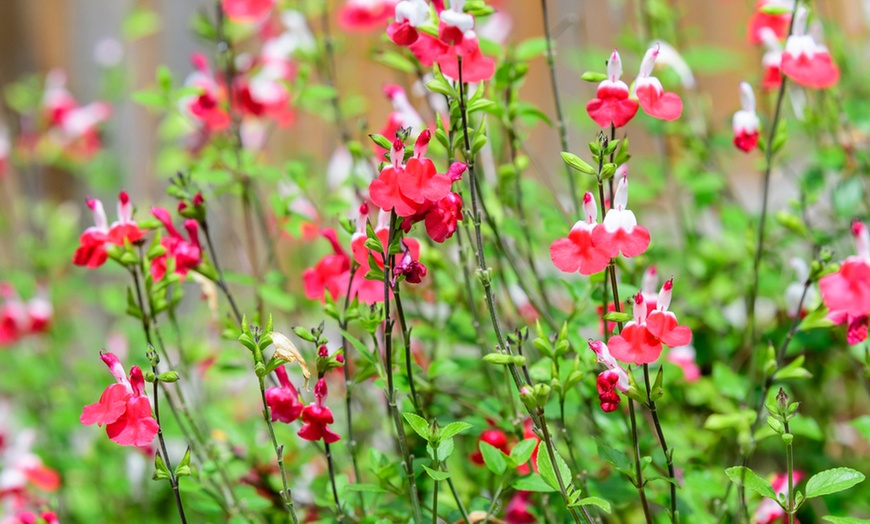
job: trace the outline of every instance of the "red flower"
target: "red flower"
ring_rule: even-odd
[[[508,439],[506,434],[500,429],[493,428],[482,431],[477,442],[484,442],[509,455],[510,449]],[[485,464],[482,454],[479,449],[479,443],[477,449],[468,456],[473,463],[481,466]]]
[[[424,25],[430,19],[430,10],[428,5],[425,0],[405,0],[398,3],[395,7],[395,20],[387,29],[387,34],[392,41],[398,45],[403,46],[409,46],[413,44],[418,40],[419,34],[417,27]]]
[[[395,278],[403,274],[407,283],[418,284],[422,282],[422,278],[426,276],[427,271],[427,267],[412,257],[407,244],[402,240],[402,258],[395,265],[393,269]]]
[[[759,135],[759,120],[755,110],[755,98],[751,86],[745,82],[741,82],[740,89],[741,109],[734,114],[732,124],[734,135],[733,141],[736,147],[745,152],[749,152],[757,146]]]
[[[627,172],[626,165],[620,167],[623,171],[622,177],[618,171],[616,176],[620,178],[614,198],[614,207],[608,211],[602,223],[595,226],[591,235],[594,245],[610,258],[614,258],[621,252],[623,256],[628,257],[636,256],[645,252],[650,242],[650,235],[647,229],[638,225],[634,213],[627,209],[628,187]]]
[[[350,258],[338,242],[335,230],[330,228],[323,231],[322,235],[329,240],[333,248],[333,253],[325,256],[312,268],[306,269],[303,274],[306,297],[310,299],[318,299],[322,301],[326,298],[324,293],[328,292],[333,300],[346,294],[351,262]]]
[[[222,0],[222,7],[227,17],[232,21],[238,23],[255,23],[263,20],[275,6],[275,0]]]
[[[870,235],[865,224],[857,220],[852,223],[851,229],[855,238],[857,255],[848,257],[837,272],[822,277],[818,282],[823,302],[830,311],[828,318],[836,324],[847,324],[847,340],[850,345],[858,344],[868,337],[868,315],[870,315]]]
[[[107,219],[101,200],[87,198],[86,203],[93,213],[95,225],[86,229],[80,237],[80,244],[73,256],[73,263],[80,266],[85,266],[92,269],[99,267],[108,259],[107,247],[112,245],[123,246],[127,243],[134,243],[142,239],[146,231],[140,228],[132,218],[133,209],[128,194],[121,190],[117,209],[118,220],[109,227]]]
[[[397,1],[399,0],[347,0],[343,6],[339,9],[338,17],[340,26],[344,29],[350,31],[369,31],[380,27],[395,14]]]
[[[193,219],[185,219],[184,226],[188,234],[188,240],[185,240],[172,223],[169,212],[163,208],[153,208],[152,213],[165,227],[169,235],[161,239],[161,245],[166,249],[165,253],[153,259],[151,265],[151,274],[155,281],[162,279],[167,269],[167,262],[170,257],[175,260],[175,273],[184,278],[189,270],[197,268],[202,259],[202,252],[198,236],[198,223]]]
[[[589,102],[586,107],[588,115],[601,127],[605,128],[612,125],[617,128],[625,126],[635,115],[638,109],[638,102],[629,97],[629,90],[627,85],[620,80],[622,69],[620,56],[615,49],[607,64],[608,78],[600,83],[597,90],[596,97]]]
[[[335,443],[340,440],[340,436],[331,430],[328,425],[333,423],[334,419],[330,409],[322,404],[328,393],[325,380],[321,378],[314,387],[314,391],[315,401],[304,408],[302,412],[303,427],[297,432],[298,436],[306,440],[313,441],[322,440],[327,444]]]
[[[525,491],[517,491],[511,498],[505,508],[505,524],[533,524],[538,522],[538,518],[530,512],[531,504],[528,502],[533,492]]]
[[[755,44],[761,44],[763,41],[762,32],[766,29],[772,31],[776,38],[783,39],[788,35],[789,25],[791,18],[790,13],[776,14],[768,14],[762,11],[765,6],[772,6],[790,8],[793,4],[793,0],[758,0],[753,14],[750,18],[747,29],[747,38],[750,43]]]
[[[600,402],[600,406],[603,411],[608,413],[616,410],[621,400],[616,388],[620,378],[619,374],[614,371],[607,370],[598,375],[596,380],[596,384]]]
[[[651,363],[657,360],[662,350],[663,343],[671,347],[681,346],[689,344],[692,338],[691,330],[687,327],[678,325],[676,316],[668,310],[671,298],[673,283],[673,279],[669,279],[663,286],[659,294],[657,308],[647,315],[647,306],[640,291],[635,297],[635,302],[633,310],[634,320],[627,323],[622,332],[611,339],[609,349],[616,359],[623,362],[633,362],[637,364]]]
[[[460,195],[450,191],[445,197],[432,204],[425,215],[425,225],[427,233],[434,242],[442,243],[453,235],[457,228],[457,223],[462,220],[462,201]]]
[[[151,443],[157,434],[159,427],[152,415],[150,403],[144,393],[144,378],[141,370],[137,365],[131,368],[129,381],[118,358],[113,353],[101,353],[101,358],[118,381],[105,389],[98,402],[84,407],[80,420],[83,425],[106,425],[106,433],[112,441],[125,446],[145,446]]]
[[[298,392],[290,381],[283,364],[275,369],[275,373],[278,377],[281,387],[270,387],[265,391],[266,401],[270,408],[272,416],[272,421],[280,421],[286,423],[290,423],[298,419],[303,412],[304,406],[300,399]]]
[[[593,233],[597,226],[597,206],[592,193],[587,191],[583,198],[583,211],[586,218],[575,223],[570,232],[568,237],[555,240],[551,245],[550,250],[551,259],[554,265],[563,272],[570,273],[578,272],[584,275],[591,275],[604,270],[610,261],[611,257],[606,249],[593,240]]]
[[[231,122],[229,113],[222,107],[227,98],[225,92],[219,84],[209,66],[206,57],[198,53],[191,57],[196,70],[188,76],[185,82],[185,87],[194,87],[200,92],[183,97],[179,101],[179,105],[188,116],[203,127],[206,132],[219,131],[229,128]]]
[[[665,92],[659,80],[651,76],[657,56],[660,52],[660,44],[647,51],[642,62],[639,75],[634,84],[634,92],[643,110],[649,115],[659,119],[669,121],[678,119],[681,115],[683,106],[681,98],[676,93]]]

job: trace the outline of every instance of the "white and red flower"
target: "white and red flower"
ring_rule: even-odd
[[[736,147],[744,152],[748,152],[757,147],[759,136],[759,119],[756,113],[754,93],[750,85],[746,82],[741,82],[740,87],[740,92],[741,110],[735,112],[732,122],[733,131],[734,135],[733,142]]]
[[[682,115],[683,104],[679,95],[671,92],[666,92],[658,78],[651,76],[658,56],[660,52],[661,46],[657,44],[646,52],[641,64],[639,74],[633,86],[633,91],[638,100],[641,107],[649,115],[662,120],[670,121],[678,119]]]
[[[602,223],[594,227],[592,231],[592,241],[610,258],[614,258],[621,252],[624,257],[634,257],[645,252],[650,242],[650,233],[645,227],[638,225],[634,213],[627,208],[628,190],[628,181],[626,165],[619,167],[623,176],[617,173],[619,179],[613,202],[613,207],[608,211]]]
[[[794,4],[794,0],[757,0],[754,12],[748,23],[747,32],[747,38],[751,44],[761,44],[764,39],[761,33],[765,30],[771,31],[777,39],[783,39],[788,36],[789,24],[791,20],[791,13]],[[785,12],[777,13],[771,13],[765,12],[765,8],[773,8]]]
[[[794,33],[788,38],[782,55],[781,72],[801,86],[822,89],[832,87],[839,81],[840,71],[837,65],[833,61],[829,51],[825,46],[818,44],[812,36],[805,33],[807,14],[805,9],[799,8],[794,27]]]
[[[572,228],[567,238],[561,238],[556,240],[551,244],[550,251],[551,260],[556,267],[563,272],[570,273],[578,272],[584,275],[591,275],[604,270],[610,261],[611,257],[607,249],[593,241],[593,231],[600,226],[597,222],[597,207],[593,194],[587,191],[583,198],[583,207],[584,219],[576,222]]]
[[[388,20],[395,15],[398,0],[347,0],[339,10],[338,17],[339,23],[343,30],[365,32],[380,28],[385,25]]]
[[[638,109],[638,101],[629,97],[629,87],[620,79],[622,72],[622,66],[619,53],[614,50],[607,64],[608,79],[601,82],[597,88],[596,97],[588,102],[586,109],[588,114],[600,127],[605,128],[611,126],[618,128],[625,126],[635,115]]]
[[[140,241],[148,231],[139,227],[132,217],[133,207],[128,195],[125,191],[120,191],[117,209],[118,220],[108,226],[106,214],[100,200],[87,198],[86,203],[93,213],[95,225],[87,228],[79,238],[79,246],[73,256],[73,263],[93,269],[102,265],[108,259],[108,249],[112,246],[123,246],[128,243],[134,243]]]

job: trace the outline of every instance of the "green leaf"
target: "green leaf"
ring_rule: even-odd
[[[824,305],[820,305],[817,309],[806,315],[802,320],[799,326],[799,331],[804,331],[821,328],[829,328],[834,326],[834,324],[831,320],[827,318],[829,311]]]
[[[604,511],[609,514],[611,513],[611,507],[610,502],[604,499],[597,497],[587,497],[577,501],[573,503],[569,504],[569,507],[575,507],[579,506],[592,505],[596,506],[600,508]]]
[[[135,40],[155,33],[160,29],[161,21],[159,16],[156,12],[141,8],[135,8],[125,19],[122,24],[122,32],[125,38],[129,40]]]
[[[522,366],[525,362],[525,357],[518,355],[509,355],[501,353],[491,353],[484,356],[483,360],[489,363],[499,365],[507,365],[514,364]]]
[[[823,471],[812,476],[808,481],[806,487],[806,498],[808,499],[839,492],[848,489],[861,482],[865,479],[865,475],[853,469],[843,467]]]
[[[590,165],[581,159],[577,156],[571,153],[567,152],[562,152],[561,155],[563,159],[568,165],[574,169],[579,171],[585,174],[592,175],[596,175],[597,173]]]
[[[519,478],[513,483],[512,487],[517,490],[537,492],[553,492],[558,490],[552,487],[538,474],[532,474]]]
[[[434,470],[424,465],[422,466],[428,475],[435,480],[438,481],[446,480],[450,477],[450,473],[442,471]]]
[[[776,500],[776,495],[770,483],[766,480],[759,476],[750,469],[742,466],[728,468],[725,472],[728,477],[734,482],[739,485],[741,484],[762,496]]]
[[[547,42],[546,38],[540,37],[534,37],[520,42],[516,47],[514,55],[517,60],[522,61],[527,61],[535,57],[545,54],[547,49]]]
[[[428,441],[431,435],[428,422],[423,418],[413,413],[407,412],[402,414],[405,419],[417,434]]]
[[[534,450],[539,441],[535,438],[530,438],[518,442],[511,450],[510,455],[517,464],[523,464],[529,461]]]
[[[556,490],[560,489],[555,470],[551,462],[547,449],[540,449],[537,458],[537,465],[539,473],[545,482]],[[570,469],[567,464],[558,453],[555,449],[553,451],[558,465],[560,476],[566,488],[571,481],[571,474]]]
[[[472,425],[465,422],[453,422],[448,424],[440,430],[439,436],[441,439],[445,439],[450,438],[472,427]]]
[[[480,441],[479,448],[487,467],[493,474],[500,475],[506,471],[507,464],[502,452],[493,446],[484,441]]]
[[[612,311],[605,314],[603,318],[607,321],[616,322],[627,322],[632,320],[633,318],[632,314]]]
[[[805,360],[805,355],[801,355],[787,365],[779,370],[774,374],[773,379],[777,381],[795,378],[802,378],[807,379],[812,377],[812,374],[806,369],[801,366]]]
[[[591,71],[586,71],[581,75],[581,79],[587,82],[598,83],[607,79],[607,75],[603,73]]]
[[[870,524],[870,519],[864,519],[853,517],[847,517],[825,516],[822,520],[836,524]]]
[[[619,470],[631,476],[633,468],[632,463],[626,454],[610,446],[600,439],[596,438],[597,450],[600,458],[611,464]]]

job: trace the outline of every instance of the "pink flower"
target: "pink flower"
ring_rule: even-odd
[[[680,367],[683,372],[685,380],[690,383],[695,382],[700,378],[701,374],[700,369],[696,363],[696,351],[694,347],[690,345],[672,347],[667,356],[668,361]]]
[[[782,57],[781,69],[783,74],[790,78],[800,85],[807,87],[819,89],[832,87],[839,81],[840,71],[838,67],[833,61],[827,48],[815,42],[812,36],[804,33],[807,14],[805,9],[800,8],[795,21],[794,32],[788,39]]]
[[[784,524],[787,522],[787,515],[781,506],[774,500],[765,498],[759,505],[753,516],[753,524],[773,524],[778,521]],[[781,494],[786,495],[788,490],[788,477],[787,473],[779,473],[774,478],[771,484],[777,496]],[[804,476],[803,472],[796,470],[792,472],[792,480],[793,488],[797,486]],[[795,520],[796,524],[799,521]]]
[[[222,107],[227,98],[225,91],[216,79],[209,66],[208,61],[204,55],[197,53],[192,56],[192,61],[196,70],[188,76],[185,82],[185,87],[195,88],[200,92],[180,98],[178,102],[182,112],[187,115],[194,121],[202,126],[206,132],[221,131],[228,128],[231,124],[229,113]]]
[[[97,424],[99,427],[105,424],[107,434],[112,441],[125,446],[146,446],[151,443],[158,432],[159,427],[151,412],[151,406],[144,392],[144,379],[141,369],[137,366],[131,367],[129,381],[119,360],[113,353],[101,353],[101,358],[118,382],[105,389],[98,402],[84,407],[80,420],[83,425]]]
[[[673,277],[665,282],[659,294],[656,309],[651,311],[646,320],[649,332],[663,343],[671,347],[686,345],[690,343],[692,338],[691,330],[687,327],[678,325],[676,317],[674,314],[668,311],[671,299],[673,284]]]
[[[870,235],[865,224],[857,220],[852,223],[851,229],[855,238],[857,255],[846,258],[837,272],[822,277],[818,282],[823,302],[830,311],[828,318],[836,324],[847,324],[847,340],[850,345],[858,344],[868,337],[868,315],[870,315]]]
[[[769,28],[764,27],[760,30],[759,34],[764,44],[766,50],[762,58],[762,63],[763,71],[761,87],[765,90],[771,90],[778,89],[782,81],[781,62],[782,64],[782,46],[779,40],[773,31]]]
[[[133,209],[128,194],[124,191],[120,191],[117,209],[118,220],[109,227],[102,203],[96,199],[87,199],[86,203],[93,213],[95,225],[86,229],[80,237],[80,244],[73,256],[73,263],[93,269],[102,265],[108,258],[107,247],[112,245],[123,246],[127,243],[134,243],[140,241],[147,231],[141,229],[132,218]]]
[[[276,4],[275,0],[222,0],[222,7],[226,15],[232,22],[241,23],[257,23],[265,19],[269,14]]]
[[[607,212],[602,224],[596,225],[592,231],[592,240],[607,257],[614,258],[621,252],[623,256],[628,257],[636,256],[645,252],[650,242],[650,235],[647,229],[638,225],[634,213],[627,209],[628,187],[627,169],[624,165],[619,168],[626,174],[619,180],[614,199],[614,207]]]
[[[426,266],[413,258],[405,241],[401,241],[402,251],[402,257],[395,265],[393,269],[395,278],[403,275],[408,283],[417,284],[422,283],[422,278],[426,276],[427,270]]]
[[[761,44],[763,40],[761,32],[766,29],[772,31],[777,39],[784,39],[788,34],[789,25],[791,18],[790,12],[786,13],[780,14],[768,14],[762,11],[762,8],[769,6],[786,8],[790,11],[793,5],[793,0],[757,0],[755,10],[748,23],[747,32],[747,38],[750,43],[755,44]]]
[[[6,282],[0,282],[0,299],[2,299],[2,304],[0,304],[0,346],[10,345],[18,341],[22,336],[26,334],[28,327],[28,317],[26,307],[13,286]]]
[[[363,32],[373,30],[383,26],[387,20],[394,16],[398,0],[347,0],[339,10],[338,16],[340,26],[345,30],[350,31],[359,31]]]
[[[275,374],[278,376],[280,387],[270,387],[265,391],[266,401],[270,408],[272,417],[272,421],[280,421],[286,423],[291,423],[299,418],[303,411],[304,405],[301,401],[298,392],[294,386],[290,381],[283,364],[275,369]]]
[[[586,109],[590,117],[602,128],[606,128],[612,125],[617,128],[625,126],[635,115],[638,109],[638,102],[629,97],[629,88],[620,78],[622,71],[621,57],[615,49],[607,63],[608,79],[601,82],[597,88],[596,97],[587,104]]]
[[[323,440],[327,445],[339,441],[341,437],[330,429],[328,425],[333,423],[334,419],[330,409],[323,404],[328,392],[325,380],[321,378],[314,387],[314,391],[315,401],[304,408],[302,412],[303,427],[297,432],[298,436],[306,440],[312,441]]]
[[[640,105],[647,114],[659,119],[669,121],[678,119],[681,115],[683,106],[681,98],[676,93],[665,92],[659,80],[651,75],[655,64],[656,59],[660,52],[660,44],[647,51],[642,62],[639,75],[634,83],[634,93],[637,97]]]
[[[529,510],[532,506],[529,501],[533,492],[525,491],[517,491],[511,498],[505,508],[505,516],[504,520],[506,524],[533,524],[538,522],[538,518]]]
[[[175,273],[184,278],[189,270],[197,268],[202,259],[202,252],[198,236],[198,223],[193,219],[185,219],[184,226],[188,234],[188,240],[185,240],[172,223],[169,212],[163,208],[152,208],[152,213],[165,227],[169,235],[161,239],[161,245],[166,249],[165,253],[153,259],[151,265],[151,274],[155,281],[162,279],[166,272],[169,258],[173,259],[175,263]]]
[[[556,267],[563,272],[570,273],[578,272],[584,275],[591,275],[604,270],[610,261],[611,257],[605,247],[593,241],[593,231],[598,227],[597,220],[597,207],[593,194],[587,191],[583,198],[583,207],[584,219],[575,223],[567,238],[561,238],[556,240],[551,244],[550,251],[551,260]]]
[[[477,449],[471,453],[469,457],[472,463],[480,466],[484,465],[484,460],[479,448],[479,443],[484,442],[507,454],[510,452],[510,448],[507,436],[502,430],[496,428],[493,428],[482,431],[479,437]]]
[[[447,239],[452,237],[458,226],[458,221],[462,221],[462,207],[463,203],[459,194],[450,191],[445,197],[433,203],[431,207],[426,212],[424,221],[427,233],[434,242],[442,243]]]
[[[757,146],[759,135],[759,119],[755,110],[755,98],[751,86],[745,82],[741,82],[740,87],[740,97],[742,109],[738,111],[734,114],[732,124],[734,135],[733,143],[739,149],[745,152],[749,152]]]
[[[395,14],[395,21],[388,26],[387,34],[392,41],[398,45],[403,46],[410,46],[416,42],[420,35],[417,28],[425,24],[430,19],[430,9],[425,0],[403,0],[396,5],[394,10]]]
[[[323,230],[322,235],[330,241],[334,252],[325,256],[312,268],[306,269],[303,273],[303,278],[306,296],[310,299],[318,299],[322,301],[326,298],[324,293],[328,292],[333,300],[345,295],[347,291],[347,283],[351,266],[351,259],[338,242],[335,230],[330,228]]]

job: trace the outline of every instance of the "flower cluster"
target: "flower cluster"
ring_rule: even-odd
[[[81,423],[87,425],[97,424],[99,426],[106,425],[106,433],[113,442],[125,446],[148,446],[158,433],[159,427],[152,414],[151,405],[144,391],[145,379],[139,366],[132,366],[128,378],[117,356],[111,353],[101,353],[101,358],[117,381],[105,389],[97,403],[85,406],[80,417]]]
[[[650,116],[667,121],[676,120],[681,116],[683,106],[681,98],[675,93],[665,91],[660,81],[652,75],[656,60],[661,51],[661,45],[657,44],[646,52],[641,64],[639,74],[630,91],[628,86],[620,79],[622,72],[622,65],[619,53],[615,49],[607,63],[607,78],[599,84],[595,98],[588,102],[586,108],[589,115],[600,127],[605,128],[612,126],[618,128],[625,126],[636,114],[639,106]]]
[[[40,288],[36,295],[25,303],[20,297],[14,287],[9,282],[0,282],[0,347],[8,346],[14,344],[24,336],[46,332],[50,326],[53,315],[53,307],[47,296],[47,290]]]
[[[152,213],[165,227],[169,235],[162,238],[160,244],[165,251],[151,261],[151,273],[154,280],[161,280],[167,271],[167,265],[171,258],[174,263],[174,272],[184,278],[189,270],[196,269],[202,260],[202,251],[199,241],[197,220],[187,218],[184,222],[184,227],[188,235],[188,239],[184,238],[174,226],[169,212],[163,208],[153,208]]]
[[[47,501],[43,494],[56,492],[60,488],[61,480],[58,472],[44,464],[41,458],[32,449],[37,437],[37,432],[33,429],[14,430],[8,405],[0,400],[0,523],[37,523],[37,514],[33,510],[46,507]],[[48,524],[58,524],[57,516],[53,511],[41,510],[38,517]]]
[[[460,62],[462,82],[473,83],[490,79],[495,71],[495,61],[481,53],[478,38],[474,29],[475,21],[473,15],[464,12],[465,0],[451,0],[449,7],[445,9],[443,1],[432,2],[438,17],[438,38],[434,37],[419,29],[431,20],[431,9],[425,0],[403,0],[395,7],[395,20],[387,29],[387,34],[392,41],[398,45],[409,48],[416,58],[426,67],[431,67],[437,63],[441,72],[445,77],[458,81],[460,77]]]
[[[591,275],[604,270],[612,258],[617,257],[621,252],[624,257],[634,257],[645,252],[650,242],[650,234],[646,228],[637,224],[637,220],[633,212],[627,208],[628,192],[627,166],[623,165],[617,171],[618,181],[612,208],[608,210],[601,225],[596,222],[597,206],[593,195],[588,191],[583,198],[583,207],[584,219],[577,222],[572,228],[567,238],[558,239],[551,244],[550,251],[551,259],[557,268],[568,273],[578,272],[584,275]]]
[[[854,236],[857,254],[845,259],[837,272],[822,277],[818,282],[823,302],[829,310],[828,318],[838,325],[847,324],[847,340],[849,344],[855,345],[867,339],[870,313],[870,234],[865,224],[857,220],[852,223],[851,230]]]

